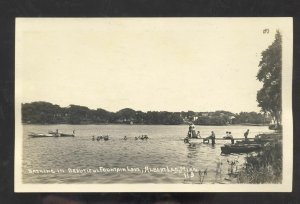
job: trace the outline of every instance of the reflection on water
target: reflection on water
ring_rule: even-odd
[[[200,152],[198,151],[200,148],[200,144],[194,143],[189,144],[187,145],[188,151],[187,157],[190,158],[197,158],[197,154]]]
[[[225,179],[228,174],[228,160],[234,160],[238,155],[221,155],[221,151],[220,147],[229,141],[217,140],[215,145],[199,143],[187,144],[182,141],[185,136],[187,131],[187,126],[145,125],[24,125],[23,140],[23,182],[26,183],[191,183],[222,183],[234,182]],[[241,137],[246,129],[250,129],[250,133],[248,137],[254,137],[257,133],[268,131],[267,127],[228,126],[224,127],[208,126],[195,127],[200,130],[203,135],[209,135],[211,130],[214,130],[216,137],[223,137],[224,132],[229,130],[237,136]],[[68,133],[76,129],[76,137],[56,138],[32,138],[28,137],[29,132],[40,132],[45,133],[59,128],[59,131]],[[92,140],[92,136],[102,135],[110,135],[110,140],[106,141],[102,140]],[[149,140],[135,140],[135,137],[143,134],[148,134]],[[244,154],[237,157],[240,165],[244,162]],[[20,135],[17,135],[15,139],[19,139]],[[123,140],[125,134],[128,139]]]

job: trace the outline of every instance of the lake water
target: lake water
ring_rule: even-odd
[[[231,141],[217,140],[215,146],[208,144],[187,144],[182,141],[188,130],[188,126],[184,125],[173,126],[165,125],[23,125],[23,183],[94,183],[98,184],[111,183],[219,183],[232,183],[236,180],[228,178],[228,172],[230,168],[228,161],[238,161],[238,168],[243,164],[244,160],[245,154],[241,154],[221,155],[221,146]],[[257,134],[265,132],[270,132],[266,126],[196,126],[196,131],[200,130],[202,138],[208,136],[212,130],[216,133],[216,138],[220,138],[224,136],[226,131],[231,131],[234,137],[243,137],[243,133],[250,128],[249,138],[253,137]],[[28,136],[29,132],[46,133],[50,130],[55,130],[59,129],[60,132],[69,133],[76,129],[76,137],[46,138],[32,138]],[[92,141],[92,136],[103,135],[110,135],[110,141]],[[136,140],[133,138],[146,133],[150,139],[146,140]],[[121,140],[126,135],[129,140]]]

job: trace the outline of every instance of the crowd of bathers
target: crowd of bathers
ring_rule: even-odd
[[[95,141],[95,140],[99,141],[102,140],[106,141],[109,140],[109,135],[101,136],[103,135],[99,136],[96,136],[98,137],[92,136],[92,140]]]
[[[92,136],[92,141],[98,140],[97,141],[103,140],[106,141],[110,139],[109,136],[110,135],[107,135],[103,136],[99,136],[95,137],[97,136]],[[134,137],[135,140],[146,140],[150,138],[146,135],[141,135],[137,137]],[[125,135],[122,139],[122,140],[126,140],[130,138],[126,136]]]

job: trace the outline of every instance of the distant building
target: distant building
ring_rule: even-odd
[[[230,120],[229,123],[232,124],[233,124],[236,118],[235,116],[230,116],[229,119]]]

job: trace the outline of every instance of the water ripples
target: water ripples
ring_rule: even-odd
[[[112,168],[139,168],[142,170],[147,166],[153,168],[158,168],[193,167],[202,170],[207,169],[208,173],[204,182],[211,183],[216,183],[216,168],[218,163],[222,163],[222,174],[226,175],[227,171],[227,159],[233,159],[238,158],[242,164],[244,155],[221,155],[220,147],[226,142],[218,140],[215,146],[204,144],[185,144],[182,139],[186,136],[188,126],[141,125],[24,125],[23,140],[23,182],[26,183],[174,183],[199,182],[199,177],[197,174],[192,180],[186,180],[183,174],[163,173],[117,172],[101,173],[70,173],[68,169],[99,169],[99,167]],[[249,137],[254,137],[254,132],[264,132],[268,131],[267,127],[229,126],[221,127],[201,126],[195,128],[200,130],[202,135],[208,136],[211,130],[215,131],[217,137],[222,137],[224,133],[229,130],[235,135],[242,137],[243,133],[246,129],[250,129]],[[58,129],[62,132],[69,133],[76,129],[76,137],[72,138],[29,138],[27,133],[32,132],[44,133]],[[63,170],[63,172],[52,174],[45,174],[41,173],[31,174],[28,170],[47,170],[45,169]],[[111,141],[92,141],[92,136],[102,135],[110,134]],[[136,140],[133,138],[146,133],[150,139],[148,140]],[[123,140],[124,135],[128,136],[128,140]]]

